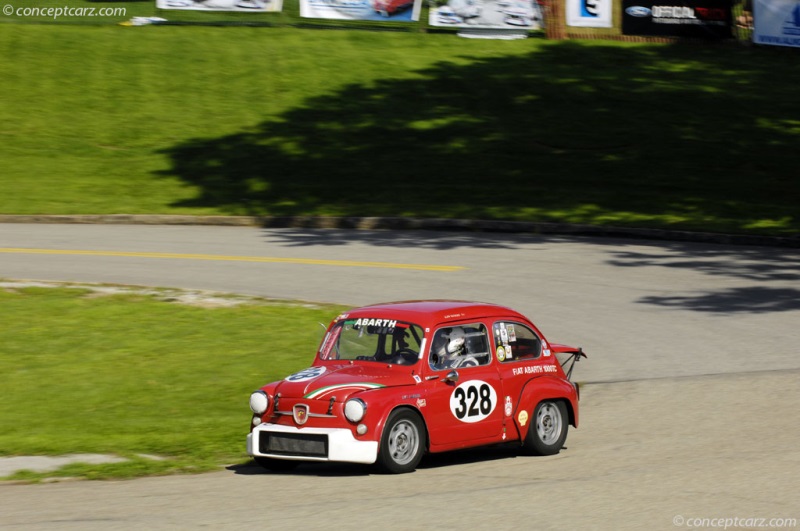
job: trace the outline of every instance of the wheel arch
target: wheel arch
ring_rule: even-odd
[[[386,429],[386,425],[389,418],[394,412],[401,410],[406,410],[418,415],[425,433],[425,447],[424,449],[426,453],[430,451],[430,439],[427,421],[419,408],[409,404],[403,404],[401,403],[387,409],[381,420],[379,425],[377,427],[377,438],[380,451],[380,446],[382,442],[384,430]]]
[[[545,401],[563,402],[567,412],[569,424],[573,427],[578,428],[579,414],[576,387],[570,382],[556,378],[544,376],[539,378],[535,378],[526,383],[519,398],[513,420],[515,426],[520,436],[520,441],[524,441],[528,433],[528,422],[533,421],[533,413],[538,404]],[[527,413],[527,417],[520,414],[524,411]],[[526,421],[523,425],[521,418]]]

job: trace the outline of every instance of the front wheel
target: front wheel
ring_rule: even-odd
[[[526,453],[533,455],[553,455],[559,453],[566,440],[568,428],[568,417],[565,404],[560,401],[541,401],[535,408],[533,414],[523,446]]]
[[[390,414],[384,429],[381,439],[378,463],[383,470],[390,473],[406,473],[415,470],[423,455],[426,447],[426,433],[421,418],[413,411],[401,409],[394,411]]]

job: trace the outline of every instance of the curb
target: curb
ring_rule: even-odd
[[[618,227],[560,223],[424,218],[376,217],[279,216],[203,216],[181,215],[137,215],[116,214],[112,215],[0,215],[0,223],[85,224],[191,225],[259,227],[272,228],[348,229],[355,230],[428,230],[531,234],[543,234],[660,240],[686,242],[795,248],[800,248],[800,236],[787,237],[731,234],[654,229]]]

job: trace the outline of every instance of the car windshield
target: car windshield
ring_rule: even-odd
[[[418,361],[423,341],[423,331],[419,325],[390,319],[362,318],[342,320],[336,323],[325,336],[320,347],[319,356],[321,360],[358,360],[409,365],[414,364]]]

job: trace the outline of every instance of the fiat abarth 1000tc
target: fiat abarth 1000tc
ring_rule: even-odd
[[[426,452],[434,453],[484,445],[515,442],[528,454],[549,455],[558,453],[565,441],[569,424],[577,428],[579,389],[569,378],[575,362],[584,355],[581,349],[548,342],[532,322],[513,309],[491,304],[455,301],[410,301],[367,306],[342,313],[328,326],[312,366],[269,384],[251,394],[250,405],[253,415],[246,450],[258,464],[274,471],[286,471],[300,462],[331,462],[376,463],[387,472],[402,473],[414,470]]]

